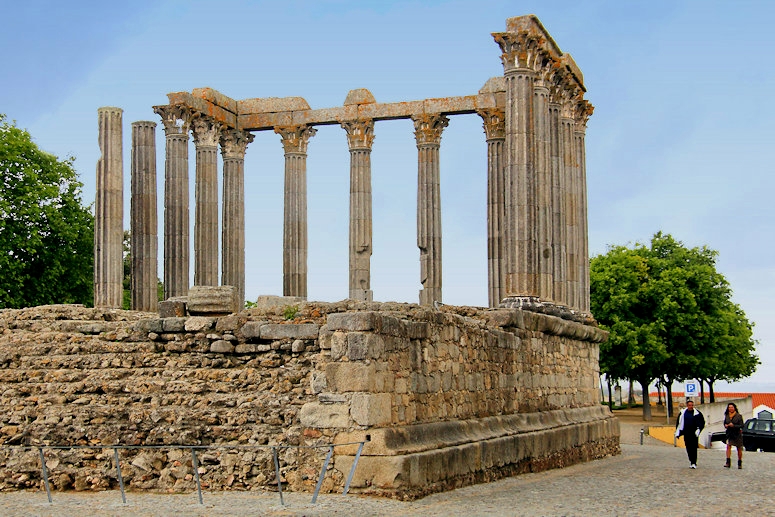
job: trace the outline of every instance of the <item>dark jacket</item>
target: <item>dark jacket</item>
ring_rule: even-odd
[[[679,415],[676,424],[676,437],[688,434],[694,434],[698,428],[701,432],[705,425],[704,417],[700,411],[695,408],[693,410],[691,422],[691,428],[686,428],[685,421],[685,413],[688,409],[684,408]]]

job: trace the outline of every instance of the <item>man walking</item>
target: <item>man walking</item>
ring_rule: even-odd
[[[696,469],[698,442],[699,435],[705,425],[704,417],[699,410],[694,409],[694,404],[692,400],[688,400],[686,408],[681,411],[678,418],[675,435],[676,437],[683,436],[686,450],[690,463],[690,468]]]

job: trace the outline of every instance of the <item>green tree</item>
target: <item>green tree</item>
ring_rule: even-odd
[[[751,374],[758,360],[752,353],[755,343],[752,339],[751,326],[740,309],[731,302],[731,290],[727,281],[715,268],[716,252],[705,247],[688,249],[671,236],[660,232],[653,236],[649,247],[637,243],[632,249],[621,246],[611,247],[606,254],[595,257],[591,260],[590,283],[592,312],[602,326],[611,332],[609,342],[601,347],[601,370],[618,377],[633,379],[640,383],[644,394],[644,419],[651,419],[647,388],[657,378],[668,387],[667,407],[671,407],[672,397],[670,389],[672,382],[692,378],[717,379]]]
[[[0,308],[15,308],[56,303],[82,303],[88,305],[93,304],[93,217],[88,208],[81,205],[81,184],[77,179],[73,166],[73,157],[62,160],[39,149],[28,132],[7,121],[5,115],[0,114]]]

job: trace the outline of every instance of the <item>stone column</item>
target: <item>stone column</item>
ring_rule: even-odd
[[[505,202],[505,161],[504,150],[505,134],[504,111],[500,109],[488,109],[477,111],[483,119],[484,131],[486,135],[487,149],[487,222],[488,274],[488,301],[490,307],[497,307],[506,296],[504,263],[506,254],[504,228],[506,223]]]
[[[509,296],[522,297],[538,297],[537,243],[535,238],[536,218],[535,168],[534,85],[536,74],[533,68],[540,55],[540,38],[526,31],[493,34],[503,53],[501,57],[506,81],[505,142],[507,160],[506,164],[505,207],[508,220],[506,231],[506,289]]]
[[[299,126],[276,127],[275,132],[280,134],[285,152],[284,222],[283,243],[283,295],[307,298],[307,252],[308,248],[307,225],[307,198],[306,169],[307,149],[309,140],[318,130],[304,125]]]
[[[123,299],[123,170],[122,143],[122,109],[114,107],[103,107],[98,109],[98,139],[101,155],[97,163],[96,178],[94,265],[94,307],[121,308]]]
[[[218,145],[221,131],[221,124],[208,117],[199,115],[195,118],[192,125],[193,135],[196,151],[195,206],[194,239],[194,285],[201,286],[218,286],[218,183],[217,160]]]
[[[248,132],[232,129],[223,132],[221,136],[221,149],[223,161],[222,249],[222,271],[221,284],[233,286],[237,289],[237,301],[240,308],[244,307],[245,299],[245,223],[244,158],[247,145],[254,140],[254,135]]]
[[[420,252],[420,277],[422,288],[419,294],[420,305],[431,305],[442,300],[442,248],[439,153],[442,133],[450,121],[446,116],[435,114],[423,114],[412,117],[415,129],[415,135],[418,151],[418,190],[417,213],[417,241]]]
[[[131,309],[140,311],[153,312],[158,311],[158,241],[157,188],[155,132],[156,123],[149,121],[139,121],[132,124],[131,199]]]
[[[552,70],[552,62],[546,55],[542,62],[537,65],[537,74],[534,86],[535,162],[535,193],[536,213],[535,230],[536,240],[537,280],[536,286],[538,297],[543,301],[554,301],[554,285],[553,276],[554,272],[552,247],[553,241],[552,190],[550,127],[549,110],[549,75]]]
[[[189,132],[192,114],[188,108],[181,106],[168,105],[154,107],[154,112],[161,116],[165,131],[166,141],[164,212],[164,298],[187,296],[189,287],[189,260],[190,255],[189,232],[189,191],[188,150]]]
[[[358,120],[341,123],[347,134],[350,156],[350,210],[349,243],[349,298],[355,300],[373,301],[373,293],[370,287],[370,259],[372,252],[372,195],[370,155],[374,138],[374,120]]]
[[[563,141],[563,135],[561,121],[562,90],[558,82],[555,82],[551,90],[551,97],[549,105],[549,122],[552,190],[552,245],[553,293],[552,300],[558,304],[567,304],[567,251],[566,247],[567,235],[567,225],[565,219],[565,187]]]
[[[578,308],[582,311],[589,313],[590,309],[589,250],[588,242],[587,195],[585,158],[585,134],[587,121],[594,111],[594,107],[587,100],[580,100],[576,107],[574,149],[576,154],[577,172],[578,220],[579,232],[578,245],[579,267],[579,279],[580,283]]]
[[[566,231],[566,301],[567,305],[573,308],[579,308],[579,268],[578,245],[579,234],[578,219],[577,174],[575,144],[575,115],[576,95],[574,91],[565,86],[560,121],[561,129],[562,174],[565,182],[564,197],[565,212],[564,216]]]

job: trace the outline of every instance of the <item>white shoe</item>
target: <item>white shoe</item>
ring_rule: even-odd
[[[697,469],[696,464],[691,464],[690,468],[692,469],[696,469],[696,467]]]

